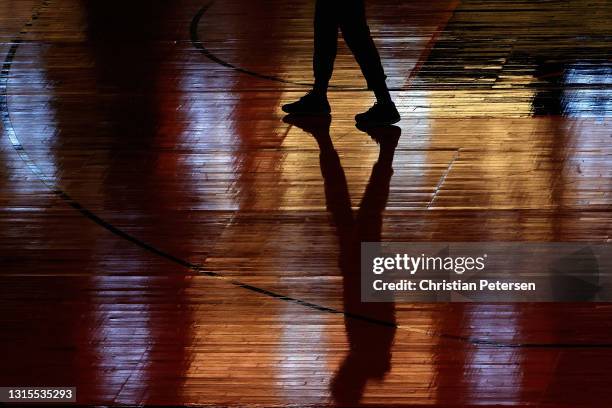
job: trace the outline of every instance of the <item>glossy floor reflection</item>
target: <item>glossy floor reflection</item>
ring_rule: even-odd
[[[389,77],[389,84],[404,119],[395,127],[364,132],[354,127],[353,115],[371,106],[372,98],[349,51],[341,44],[330,93],[332,118],[284,118],[279,106],[300,96],[310,81],[312,1],[240,0],[206,3],[195,0],[17,1],[0,4],[0,50],[4,58],[0,78],[1,137],[0,142],[0,301],[2,369],[0,385],[75,385],[80,404],[149,404],[221,406],[372,405],[601,407],[612,395],[608,371],[612,363],[612,306],[605,304],[364,304],[359,302],[356,245],[365,238],[400,241],[610,241],[612,192],[610,110],[610,5],[603,1],[380,1],[368,5],[371,28]]]

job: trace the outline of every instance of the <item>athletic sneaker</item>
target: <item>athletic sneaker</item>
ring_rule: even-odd
[[[312,115],[325,115],[331,112],[330,106],[326,96],[311,91],[295,102],[283,105],[282,110],[287,113],[291,114]]]
[[[356,115],[355,118],[356,122],[365,126],[387,126],[396,123],[400,120],[400,116],[393,102],[380,103],[376,102],[368,111]]]

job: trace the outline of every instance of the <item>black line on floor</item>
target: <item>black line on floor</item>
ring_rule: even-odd
[[[205,56],[212,61],[220,65],[231,69],[243,74],[249,75],[261,79],[300,86],[311,87],[313,83],[306,83],[287,80],[276,76],[258,73],[232,64],[216,56],[204,46],[203,42],[199,39],[198,30],[200,22],[203,16],[214,3],[216,1],[212,0],[203,6],[193,17],[190,26],[190,39],[193,46],[197,49]]]

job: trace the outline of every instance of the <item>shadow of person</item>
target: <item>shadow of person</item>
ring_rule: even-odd
[[[380,146],[378,159],[373,167],[371,175],[357,213],[353,212],[345,174],[338,155],[330,138],[331,116],[310,117],[289,115],[284,118],[285,122],[294,125],[311,134],[318,143],[320,150],[320,166],[323,177],[327,209],[331,216],[339,243],[339,265],[343,279],[343,303],[345,314],[345,327],[349,344],[349,351],[336,373],[331,383],[331,393],[336,403],[341,406],[356,406],[361,399],[369,379],[381,380],[391,367],[391,349],[396,330],[395,307],[394,303],[363,303],[360,298],[360,242],[377,242],[381,240],[382,214],[387,204],[391,177],[393,173],[392,162],[401,131],[400,127],[392,126],[364,129]]]

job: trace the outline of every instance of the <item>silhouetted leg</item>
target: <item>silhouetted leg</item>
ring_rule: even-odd
[[[377,48],[374,43],[366,20],[365,7],[363,0],[338,0],[342,5],[340,24],[345,41],[355,57],[367,82],[368,88],[374,91],[379,102],[389,102],[391,101],[388,89],[386,83],[386,77]]]
[[[337,7],[334,0],[317,0],[315,8],[314,29],[314,45],[313,68],[315,80],[314,89],[316,92],[326,93],[333,71],[334,63],[337,51],[338,23],[338,14]]]
[[[328,134],[327,141],[319,140],[320,152],[320,166],[324,182],[324,186],[327,210],[331,213],[334,222],[339,242],[341,254],[345,253],[350,244],[354,231],[354,223],[353,214],[349,192],[345,174],[337,152],[334,148]],[[341,256],[339,262],[342,269],[346,260]]]
[[[363,197],[356,217],[357,227],[357,234],[361,242],[375,242],[381,239],[382,215],[386,207],[389,193],[391,177],[393,173],[392,164],[396,147],[401,134],[401,128],[394,126],[383,127],[368,129],[368,133],[372,138],[376,140],[380,147],[378,160],[374,165]]]
[[[391,302],[379,303],[369,303],[361,302],[360,255],[360,243],[366,241],[377,242],[381,241],[382,215],[387,203],[392,169],[393,155],[401,130],[396,127],[377,129],[370,134],[380,143],[380,152],[378,161],[374,166],[355,221],[355,226],[349,241],[340,255],[343,275],[343,292],[344,310],[352,315],[345,317],[345,325],[350,347],[349,352],[332,380],[331,389],[336,402],[344,406],[355,406],[359,404],[369,378],[381,379],[391,369],[391,351],[396,330],[395,304]],[[363,316],[365,319],[350,316]]]
[[[313,67],[315,82],[312,90],[295,102],[289,103],[282,106],[282,110],[287,113],[292,114],[325,115],[332,111],[327,98],[327,89],[332,75],[334,63],[337,51],[338,23],[338,7],[334,0],[317,0],[315,8],[314,29],[314,44]]]
[[[339,237],[341,247],[346,246],[345,242],[347,237],[353,236],[353,215],[346,177],[337,152],[330,137],[331,116],[329,115],[318,117],[307,117],[296,115],[288,115],[283,118],[284,122],[297,127],[309,133],[315,138],[320,150],[320,167],[324,182],[324,187],[327,209],[331,214]]]

